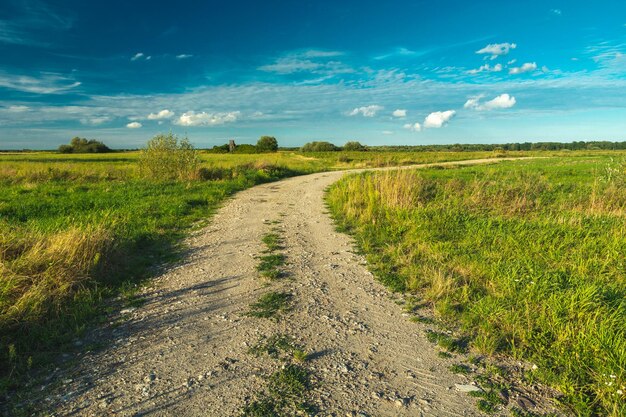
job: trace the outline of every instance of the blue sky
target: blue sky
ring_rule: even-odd
[[[117,148],[139,147],[160,131],[187,135],[196,146],[209,147],[233,138],[240,143],[253,143],[262,135],[275,135],[282,146],[297,146],[312,140],[328,140],[340,145],[351,139],[367,144],[499,143],[518,141],[626,140],[626,1],[588,1],[369,1],[189,1],[181,2],[133,1],[3,0],[0,4],[0,148],[54,148],[75,136],[95,138]]]

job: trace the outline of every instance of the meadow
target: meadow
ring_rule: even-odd
[[[156,273],[160,267],[177,259],[185,248],[181,242],[189,230],[207,223],[211,214],[229,195],[254,185],[290,176],[335,169],[446,161],[501,156],[492,152],[337,152],[306,154],[291,152],[228,155],[200,152],[200,164],[196,175],[186,180],[162,180],[146,177],[139,167],[140,152],[120,152],[105,154],[62,154],[51,152],[0,153],[0,396],[19,387],[34,371],[52,363],[53,359],[72,348],[74,342],[94,321],[107,320],[108,313],[116,308],[141,303],[134,295],[138,284]]]
[[[498,165],[374,172],[351,175],[332,185],[327,196],[327,203],[341,230],[353,234],[371,269],[379,280],[395,291],[409,292],[415,296],[415,309],[429,309],[439,324],[467,336],[472,353],[490,357],[511,356],[536,366],[525,377],[555,386],[563,395],[561,401],[577,415],[625,416],[626,409],[626,153],[572,153],[556,158],[502,162]]]

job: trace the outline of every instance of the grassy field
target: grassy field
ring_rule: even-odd
[[[347,177],[330,188],[327,201],[340,227],[354,235],[378,278],[392,289],[414,293],[446,325],[459,329],[471,338],[470,347],[477,352],[490,355],[504,354],[530,361],[538,367],[530,375],[557,388],[564,394],[564,401],[580,416],[602,415],[625,416],[626,410],[626,153],[612,153],[507,162],[498,165],[366,173]]]
[[[133,294],[136,284],[154,273],[156,267],[173,260],[180,252],[180,242],[189,228],[205,221],[224,199],[238,191],[262,182],[272,181],[283,177],[332,169],[468,159],[500,155],[489,152],[336,152],[313,154],[286,152],[251,155],[230,155],[201,153],[201,177],[187,181],[157,181],[144,178],[139,169],[140,152],[77,155],[40,152],[36,153],[0,153],[0,394],[16,387],[32,369],[39,368],[61,353],[96,319],[106,319],[102,301],[114,296],[121,296],[122,304],[138,303]]]

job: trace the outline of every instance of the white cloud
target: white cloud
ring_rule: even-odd
[[[141,52],[137,52],[132,58],[131,56],[131,61],[144,60],[149,60],[153,57],[150,56],[147,56],[143,53]]]
[[[453,110],[449,110],[447,111],[430,113],[424,120],[424,128],[439,128],[443,127],[446,123],[452,119],[457,112]]]
[[[126,125],[127,128],[134,129],[141,128],[143,125],[141,123],[137,122],[131,122]]]
[[[94,117],[84,118],[80,119],[81,124],[85,125],[96,126],[100,125],[109,121],[112,120],[111,117],[107,116],[98,116]]]
[[[312,72],[321,68],[322,64],[314,62],[310,60],[306,60],[290,57],[284,57],[278,59],[272,64],[259,67],[260,70],[268,72],[274,72],[280,74],[289,74],[306,71]]]
[[[389,130],[385,130],[381,132],[382,134],[387,135],[393,135],[394,133],[394,132]]]
[[[562,10],[558,9],[551,9],[551,12],[556,15],[562,15]]]
[[[350,112],[347,114],[350,116],[355,116],[360,114],[365,117],[373,117],[380,111],[384,109],[384,107],[377,105],[368,105],[370,106],[366,106],[355,108]]]
[[[516,103],[516,98],[505,93],[498,96],[484,103],[480,103],[481,96],[468,99],[464,105],[464,108],[468,109],[481,110],[486,110],[505,109],[513,107]]]
[[[308,50],[299,54],[295,54],[305,57],[310,58],[320,58],[333,57],[345,55],[344,54],[343,52],[335,51],[313,50]]]
[[[308,72],[320,75],[331,76],[337,74],[354,73],[353,69],[339,61],[327,59],[330,58],[343,55],[342,52],[334,51],[312,50],[306,51],[299,51],[288,53],[277,59],[271,64],[261,66],[257,69],[267,72],[272,72],[283,75],[304,72]]]
[[[231,122],[234,122],[240,118],[241,112],[237,111],[231,112],[225,112],[209,113],[203,112],[197,113],[193,111],[188,111],[179,117],[175,123],[182,126],[210,126],[219,125]]]
[[[406,109],[397,109],[392,112],[393,117],[402,118],[406,117],[407,111]]]
[[[165,110],[162,110],[157,113],[150,113],[147,117],[148,120],[157,120],[168,119],[174,116],[176,114],[175,113],[167,109],[163,109]]]
[[[509,74],[520,74],[536,70],[537,69],[537,65],[534,61],[533,63],[524,63],[522,66],[518,67],[513,67],[509,69]]]
[[[483,65],[477,69],[469,70],[468,73],[471,74],[475,74],[480,73],[484,71],[489,72],[498,72],[502,71],[503,67],[502,65],[498,63],[492,67],[488,64]]]
[[[190,58],[194,56],[190,54],[180,54],[176,56],[177,57],[175,58],[180,60]]]
[[[4,73],[0,71],[0,87],[6,88],[19,91],[38,94],[59,94],[75,88],[82,84],[70,78],[59,74],[54,73],[42,72],[39,77],[35,77],[24,75],[10,74]]]
[[[492,60],[497,58],[498,56],[507,55],[511,49],[515,49],[518,45],[514,43],[500,43],[498,44],[489,44],[475,53],[479,54],[486,54],[491,55]]]
[[[7,108],[7,110],[10,112],[15,113],[19,113],[28,111],[30,109],[28,106],[20,105],[12,105]]]
[[[410,123],[406,124],[403,126],[404,128],[412,131],[417,132],[421,131],[422,127],[419,122],[418,124],[417,122],[413,124]]]

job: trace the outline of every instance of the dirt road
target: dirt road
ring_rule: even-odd
[[[280,367],[280,363],[266,355],[254,356],[248,351],[263,335],[290,334],[312,354],[306,365],[312,372],[315,382],[310,395],[321,416],[461,416],[480,415],[475,406],[475,399],[456,389],[455,384],[469,384],[468,377],[451,373],[448,369],[452,361],[437,356],[437,350],[424,337],[425,325],[411,322],[389,293],[368,271],[363,257],[355,254],[351,238],[336,231],[323,203],[323,190],[342,176],[344,172],[331,172],[298,177],[256,187],[237,194],[220,209],[208,227],[193,234],[188,240],[190,253],[185,262],[165,272],[139,294],[148,301],[140,307],[123,311],[123,319],[97,330],[89,339],[103,342],[104,348],[83,354],[70,371],[58,371],[63,384],[39,404],[54,415],[101,415],[236,416],[267,384],[267,375]],[[277,228],[283,237],[289,277],[266,286],[255,269],[264,247],[260,239],[272,228]],[[271,289],[289,291],[293,294],[293,310],[277,321],[246,316],[250,305]]]

